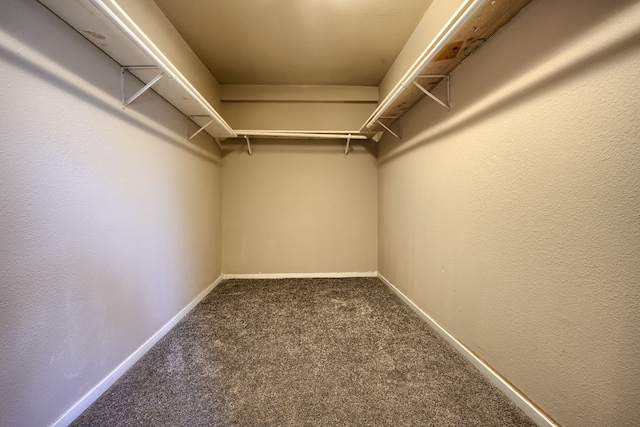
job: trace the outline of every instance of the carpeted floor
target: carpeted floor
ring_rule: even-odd
[[[76,426],[461,426],[535,426],[529,419],[421,319],[375,278],[337,279],[230,280],[221,284],[71,425]]]

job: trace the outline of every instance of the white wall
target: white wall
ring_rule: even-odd
[[[51,424],[214,281],[221,274],[220,163],[209,152],[214,145],[203,132],[198,142],[202,148],[189,148],[184,142],[185,117],[151,91],[125,111],[119,104],[119,66],[35,1],[3,1],[0,21],[0,282],[0,426],[39,426]]]
[[[350,154],[344,157],[344,145],[307,141],[291,144],[254,140],[253,157],[248,155],[243,147],[224,156],[222,176],[223,212],[223,270],[225,274],[372,272],[377,271],[377,160],[361,146],[355,144]]]
[[[383,137],[379,171],[379,271],[434,319],[564,426],[632,426],[640,420],[640,219],[640,4],[636,1],[599,2],[535,0],[452,74],[452,113],[425,98],[403,118],[403,143]]]

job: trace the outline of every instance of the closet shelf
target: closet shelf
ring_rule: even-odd
[[[153,90],[197,124],[201,130],[217,138],[225,138],[238,136],[203,96],[179,70],[137,26],[116,3],[110,0],[38,0],[117,62],[127,71],[138,78],[145,86],[137,93],[129,98],[124,95],[124,74],[122,78],[122,88],[123,108],[130,103],[135,104],[135,99],[153,84]]]
[[[458,17],[453,17],[430,44],[413,66],[380,104],[359,131],[363,132],[383,132],[391,126],[419,101],[431,91],[462,62],[479,48],[495,33],[532,0],[477,0],[468,3],[468,7],[459,9]],[[444,107],[449,108],[449,103],[439,100]]]

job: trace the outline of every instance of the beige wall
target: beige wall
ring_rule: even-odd
[[[640,415],[640,222],[640,8],[637,2],[597,2],[536,0],[452,74],[453,107],[450,114],[426,98],[403,118],[405,140],[401,145],[385,134],[379,168],[379,271],[426,312],[564,426],[636,426]]]
[[[222,177],[223,217],[223,270],[225,274],[371,272],[377,270],[377,174],[375,158],[358,145],[346,158],[343,145],[325,145],[319,142],[288,145],[283,143],[254,140],[252,157],[242,148],[224,156]]]
[[[220,162],[208,152],[216,145],[204,134],[199,135],[197,144],[208,149],[192,148],[185,143],[185,117],[152,92],[147,92],[125,111],[120,106],[119,66],[37,2],[16,0],[3,3],[0,22],[0,196],[0,426],[44,426],[53,423],[221,275]]]

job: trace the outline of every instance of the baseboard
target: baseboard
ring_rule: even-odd
[[[256,274],[223,274],[223,279],[268,279],[301,278],[340,278],[363,277],[378,277],[378,273],[374,271],[372,272],[341,272],[319,273],[270,273],[264,274],[260,273]]]
[[[397,295],[424,320],[451,344],[487,378],[536,423],[540,426],[557,427],[559,426],[503,377],[461,342],[454,337],[432,318],[418,307],[417,305],[382,275],[378,273],[378,278]]]
[[[151,348],[163,337],[188,313],[224,279],[221,274],[217,279],[195,298],[184,308],[164,325],[143,344],[110,373],[98,384],[55,421],[51,425],[51,427],[66,427],[72,422],[93,403]]]

